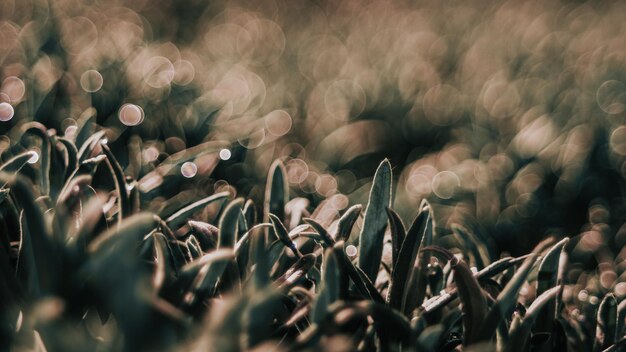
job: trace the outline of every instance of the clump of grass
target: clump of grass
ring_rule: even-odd
[[[158,207],[155,198],[138,187],[141,182],[125,174],[99,132],[77,144],[34,123],[26,126],[24,139],[13,147],[14,157],[0,166],[0,238],[3,252],[0,256],[0,296],[3,308],[0,312],[0,341],[2,349],[29,350],[268,350],[355,350],[408,351],[497,350],[518,351],[541,350],[577,350],[614,351],[623,348],[626,306],[612,291],[590,292],[597,301],[579,299],[575,284],[565,275],[568,267],[568,239],[549,238],[537,245],[531,254],[520,257],[495,257],[475,233],[459,225],[452,226],[457,246],[435,232],[433,209],[425,200],[408,228],[393,208],[392,167],[386,159],[378,166],[366,206],[354,205],[329,223],[292,211],[284,168],[277,160],[270,169],[260,220],[253,202],[221,192],[177,207]],[[37,162],[32,151],[23,151],[38,146]]]

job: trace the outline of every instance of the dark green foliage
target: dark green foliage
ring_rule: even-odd
[[[530,255],[492,260],[492,255],[479,237],[460,225],[451,226],[460,248],[443,248],[434,233],[433,209],[425,200],[407,231],[400,215],[391,208],[391,165],[385,160],[376,172],[358,243],[358,257],[347,252],[351,232],[361,212],[361,205],[354,205],[335,218],[335,232],[318,219],[299,216],[298,223],[285,226],[285,206],[289,195],[284,168],[278,160],[272,165],[265,195],[266,222],[257,223],[253,202],[238,197],[221,209],[230,194],[224,192],[206,196],[194,202],[161,208],[160,215],[140,209],[151,201],[125,173],[99,132],[86,139],[78,152],[72,141],[55,138],[35,127],[37,138],[57,141],[50,146],[64,148],[67,158],[50,157],[50,172],[36,176],[57,175],[44,182],[32,182],[21,173],[34,153],[21,153],[0,166],[0,227],[2,254],[0,260],[1,338],[3,348],[40,345],[51,350],[67,346],[59,336],[70,331],[79,349],[167,350],[193,348],[220,351],[234,351],[272,346],[289,350],[333,348],[328,339],[345,336],[352,349],[391,351],[452,350],[562,350],[563,344],[587,346],[596,350],[618,350],[623,344],[625,306],[613,292],[604,294],[592,322],[584,324],[569,316],[573,301],[562,293],[573,286],[567,282],[567,238],[548,248],[549,240],[539,245]],[[391,238],[391,264],[380,263],[387,224]],[[105,340],[94,337],[88,331],[95,324],[110,331]],[[100,184],[99,164],[107,160],[108,183]],[[193,219],[216,205],[213,219]],[[389,265],[389,277],[378,276],[381,267]],[[48,201],[36,200],[43,190],[48,197]],[[524,296],[530,287],[535,289],[534,296]],[[111,193],[103,199],[103,190]]]
[[[368,204],[366,208],[363,223],[363,227],[359,237],[358,265],[371,281],[375,281],[378,274],[383,248],[383,238],[387,223],[386,208],[391,206],[392,196],[392,175],[391,166],[388,160],[384,160],[379,166],[376,171],[370,192]]]

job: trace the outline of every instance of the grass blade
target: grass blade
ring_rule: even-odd
[[[395,267],[397,259],[399,255],[400,249],[405,239],[406,235],[406,230],[405,226],[400,217],[393,209],[387,207],[386,209],[391,231],[392,249],[392,267]]]
[[[426,252],[419,252],[416,259],[409,266],[410,271],[407,280],[408,282],[402,300],[402,310],[409,317],[416,307],[422,304],[426,296],[426,291],[428,284],[428,265],[430,261],[430,253]],[[423,234],[418,248],[424,248],[431,245],[434,238],[434,234],[433,230],[435,226],[432,213],[430,206],[425,199],[420,206],[420,213],[427,213],[425,225],[414,224],[417,228],[418,233],[424,225]],[[413,230],[409,229],[405,242],[410,249],[411,242],[406,239]],[[417,242],[412,244],[417,247]],[[401,247],[401,252],[405,251]]]
[[[70,141],[66,138],[58,137],[57,141],[65,148],[67,157],[67,163],[65,169],[65,174],[63,178],[66,182],[78,167],[78,160],[77,155],[78,151],[75,145]]]
[[[101,142],[102,149],[107,158],[107,164],[109,167],[115,183],[120,205],[119,213],[117,217],[118,218],[118,226],[125,217],[131,214],[131,205],[124,173],[120,165],[108,146],[103,142]]]
[[[349,259],[345,253],[344,249],[339,256],[338,254],[339,263],[340,262],[357,289],[363,296],[368,298],[377,302],[384,303],[385,301],[372,283],[364,272],[358,267],[353,264]]]
[[[304,219],[304,221],[312,227],[319,235],[326,247],[330,247],[334,246],[335,242],[335,241],[321,224],[319,224],[316,220],[309,218]]]
[[[298,280],[305,276],[308,272],[315,264],[317,256],[313,254],[306,254],[299,258],[290,268],[286,270],[284,274],[274,282],[281,288],[286,286],[290,287],[298,282]]]
[[[291,239],[286,229],[280,220],[276,215],[269,213],[269,217],[273,226],[274,232],[277,236],[280,242],[282,242],[286,247],[290,249],[295,256],[301,257],[301,255],[297,248],[295,243]]]
[[[248,266],[255,265],[253,276],[253,280],[254,286],[258,289],[266,287],[269,283],[270,272],[272,263],[269,262],[266,250],[266,234],[265,236],[266,227],[262,226],[256,226],[251,229],[249,233],[250,239],[250,251],[252,260],[248,262]]]
[[[617,309],[618,315],[616,330],[617,337],[618,336],[623,336],[626,334],[625,330],[626,320],[626,300],[622,300],[618,305]]]
[[[386,158],[379,166],[375,174],[363,223],[363,227],[359,237],[358,265],[373,283],[378,275],[382,255],[383,245],[383,240],[387,223],[387,219],[385,209],[391,207],[392,197],[392,174],[390,162]]]
[[[451,252],[443,248],[433,246],[425,247],[422,251],[432,251],[443,256],[445,260],[449,262],[454,274],[454,278],[462,305],[464,334],[463,345],[466,346],[473,344],[478,339],[478,334],[488,312],[486,297],[476,278],[466,263],[457,259]]]
[[[0,172],[8,174],[13,174],[19,172],[32,158],[37,156],[37,153],[34,151],[28,151],[14,157],[10,159],[1,166],[0,167]],[[4,188],[7,182],[2,182],[0,188]]]
[[[560,286],[556,286],[544,291],[537,297],[526,311],[523,319],[519,325],[515,326],[512,325],[509,337],[508,349],[511,351],[525,351],[529,340],[531,329],[544,309],[546,305],[553,303],[557,296],[561,288]],[[552,322],[553,318],[549,321]]]
[[[505,319],[510,316],[514,307],[517,302],[519,292],[536,261],[538,254],[553,240],[549,239],[538,244],[532,253],[528,256],[520,267],[498,296],[487,317],[479,335],[478,341],[486,341],[491,340],[494,335],[499,324]]]
[[[41,195],[50,195],[50,181],[51,149],[51,142],[46,127],[42,124],[38,122],[29,122],[22,127],[23,132],[21,140],[24,141],[28,135],[32,133],[41,139],[41,147],[39,160],[40,166],[39,179],[41,190],[40,188]]]
[[[569,242],[569,238],[565,238],[552,247],[544,257],[539,266],[537,281],[537,296],[541,295],[545,292],[558,285],[558,277],[561,259],[561,254],[565,246]],[[551,333],[554,325],[554,319],[556,318],[557,298],[555,295],[553,301],[546,304],[539,314],[537,322],[533,327],[533,333]]]
[[[324,254],[324,260],[322,266],[322,277],[321,288],[319,292],[311,314],[311,318],[314,323],[320,324],[323,320],[328,312],[327,309],[331,304],[340,299],[340,289],[342,277],[339,264],[335,254],[334,248],[327,248]]]
[[[220,192],[199,200],[180,209],[173,214],[166,218],[166,222],[171,228],[176,229],[188,221],[192,214],[196,212],[200,209],[211,203],[225,199],[229,196],[229,192]]]
[[[238,222],[242,207],[244,202],[243,198],[238,198],[230,203],[226,208],[219,222],[219,228],[217,248],[234,248],[236,242]]]
[[[105,130],[100,131],[96,132],[89,137],[81,146],[79,150],[77,155],[79,164],[83,162],[88,159],[92,158],[92,154],[94,149],[105,135]]]
[[[57,273],[59,261],[60,250],[51,239],[52,236],[41,209],[36,203],[35,197],[31,191],[34,187],[30,182],[16,174],[10,176],[4,173],[0,173],[0,183],[7,185],[24,212],[21,221],[21,235],[17,271],[27,283],[25,290],[35,298],[40,295],[54,292],[57,282]]]
[[[219,233],[219,229],[215,226],[210,224],[199,221],[189,220],[188,225],[190,229],[191,234],[195,237],[199,244],[200,248],[203,252],[208,252],[216,248]]]
[[[269,214],[275,214],[281,221],[285,219],[285,205],[288,200],[289,190],[287,182],[286,171],[281,161],[276,159],[270,167],[269,174],[266,185],[264,207],[263,222],[269,222]]]
[[[429,219],[430,214],[428,210],[423,208],[415,218],[402,243],[398,252],[397,259],[393,267],[390,284],[387,297],[387,301],[391,307],[402,311],[405,304],[405,289],[410,275],[410,271],[415,265],[416,258],[423,241]]]
[[[358,204],[349,208],[341,217],[338,222],[337,231],[334,237],[336,241],[348,241],[353,227],[357,220],[362,210],[362,205]]]
[[[484,247],[483,243],[480,239],[467,229],[460,225],[456,224],[452,224],[451,229],[455,235],[459,237],[462,241],[464,245],[464,248],[469,250],[474,260],[476,266],[478,270],[482,269],[490,262],[489,253],[486,247]]]
[[[106,250],[108,248],[112,248],[115,243],[120,242],[132,247],[134,243],[139,243],[144,236],[156,228],[159,223],[159,219],[153,214],[145,212],[126,218],[119,227],[110,229],[93,240],[89,245],[88,249],[90,253]]]
[[[617,312],[617,301],[613,293],[611,293],[606,295],[600,304],[597,315],[596,332],[595,339],[593,347],[593,351],[601,351],[611,346],[616,342],[617,322],[618,313]]]

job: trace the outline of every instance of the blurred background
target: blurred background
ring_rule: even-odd
[[[581,261],[617,254],[626,242],[626,41],[625,4],[620,2],[544,1],[337,1],[269,0],[265,1],[137,0],[86,1],[2,0],[0,6],[0,148],[3,160],[13,154],[22,124],[35,120],[72,140],[81,126],[104,130],[126,173],[140,180],[141,191],[166,199],[178,194],[195,197],[223,190],[262,202],[267,170],[276,157],[285,161],[292,197],[308,198],[311,209],[324,202],[322,219],[331,219],[352,203],[366,203],[374,169],[385,156],[393,165],[396,210],[410,223],[424,197],[433,204],[439,235],[447,234],[452,223],[463,224],[501,250],[516,255],[526,253],[541,237],[571,235]],[[164,177],[141,179],[168,158],[186,160]]]

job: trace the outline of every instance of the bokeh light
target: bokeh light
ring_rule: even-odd
[[[345,250],[347,255],[350,257],[354,257],[356,256],[358,251],[356,246],[352,245],[348,245]]]
[[[197,166],[195,163],[191,162],[186,162],[181,165],[181,166],[180,170],[182,175],[186,178],[193,178],[197,173]]]
[[[228,149],[221,149],[219,153],[219,155],[220,159],[225,160],[229,160],[231,156],[231,151]]]
[[[38,162],[40,158],[40,151],[38,150],[33,150],[30,152],[31,156],[28,160],[29,165],[30,164],[34,164]]]
[[[284,135],[288,133],[292,126],[292,119],[290,115],[286,111],[282,110],[275,110],[268,114],[265,118],[265,125],[268,132],[273,135],[279,137]]]
[[[120,109],[118,115],[119,119],[124,125],[131,126],[136,126],[142,123],[144,119],[144,113],[143,109],[139,106],[134,104],[124,104]]]
[[[101,74],[96,70],[87,70],[81,75],[80,82],[82,88],[87,92],[91,93],[96,92],[102,88],[103,84],[103,78]]]
[[[0,89],[0,93],[5,94],[8,98],[10,103],[15,104],[19,103],[23,98],[25,94],[26,90],[25,84],[24,84],[23,80],[15,76],[11,76],[4,79]]]
[[[12,119],[14,115],[14,109],[12,105],[6,102],[2,102],[1,104],[0,102],[0,121],[6,122]]]

